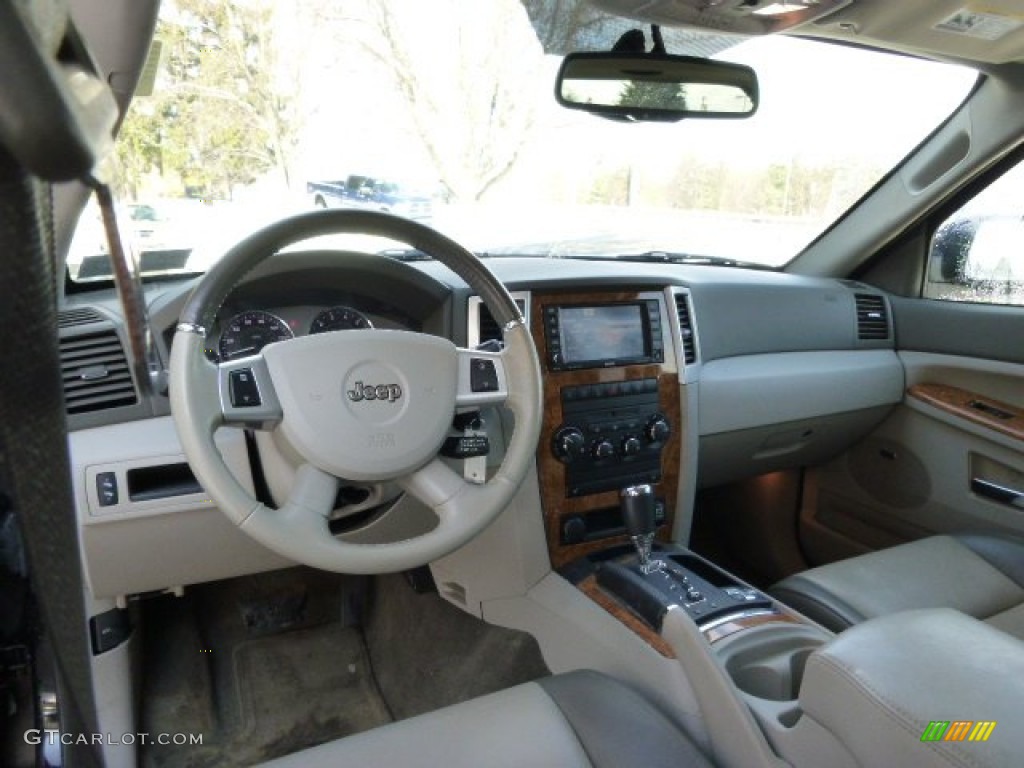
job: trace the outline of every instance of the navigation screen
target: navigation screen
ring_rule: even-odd
[[[645,338],[641,305],[635,304],[574,307],[560,307],[559,312],[560,344],[564,361],[568,364],[593,361],[634,359],[645,357]]]

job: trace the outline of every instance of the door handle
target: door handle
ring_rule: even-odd
[[[971,480],[971,490],[978,495],[1000,503],[1024,509],[1024,492],[981,478],[976,477]]]

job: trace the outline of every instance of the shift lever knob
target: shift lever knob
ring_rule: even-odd
[[[654,496],[651,487],[647,485],[638,485],[625,488],[620,492],[620,503],[624,524],[630,536],[635,537],[656,532],[656,528]]]
[[[665,564],[659,560],[651,560],[651,551],[656,530],[655,501],[650,485],[638,485],[625,488],[620,492],[620,503],[623,520],[637,553],[640,570],[645,575],[663,569]]]

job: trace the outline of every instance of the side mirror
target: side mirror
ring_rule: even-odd
[[[654,121],[673,122],[685,118],[745,118],[754,114],[758,108],[759,91],[756,73],[749,66],[685,56],[645,53],[597,53],[573,53],[566,56],[558,73],[555,95],[558,103],[567,108],[586,111],[603,117],[625,121]]]
[[[1024,280],[1024,261],[1018,257],[1024,250],[1024,221],[1018,216],[987,216],[954,219],[946,223],[937,230],[931,243],[932,274],[938,274],[940,281],[962,285],[985,284],[1015,284]]]
[[[978,228],[978,220],[974,218],[958,218],[946,222],[936,231],[932,239],[930,250],[930,258],[932,265],[930,272],[933,280],[938,278],[937,282],[966,283],[964,269],[970,249]]]

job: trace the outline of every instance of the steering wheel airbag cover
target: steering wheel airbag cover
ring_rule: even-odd
[[[311,464],[333,475],[356,481],[372,482],[411,472],[435,456],[453,418],[458,368],[456,347],[445,338],[388,330],[365,330],[313,335],[266,347],[264,353],[284,413],[283,434]]]

